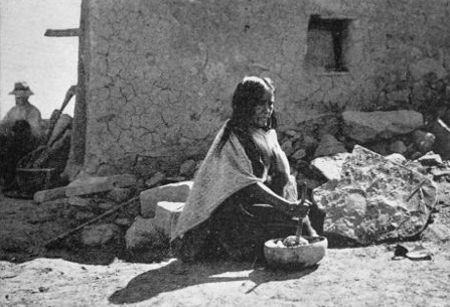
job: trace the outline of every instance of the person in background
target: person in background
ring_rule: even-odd
[[[5,186],[11,185],[14,181],[16,164],[20,159],[28,153],[37,148],[44,138],[44,130],[42,124],[41,111],[27,100],[33,94],[26,82],[21,81],[15,83],[13,91],[8,94],[15,96],[15,106],[9,110],[5,116],[0,122],[0,183]]]

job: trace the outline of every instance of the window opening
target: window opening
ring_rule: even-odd
[[[308,66],[320,71],[323,70],[327,72],[344,72],[348,71],[346,64],[345,52],[347,48],[348,34],[350,19],[343,19],[323,18],[318,15],[311,15],[308,26],[307,45],[307,52],[305,60]]]

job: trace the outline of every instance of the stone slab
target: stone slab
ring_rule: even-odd
[[[140,197],[140,203],[141,215],[146,218],[150,218],[155,216],[155,212],[156,208],[158,202],[162,201],[177,202],[185,202],[192,187],[194,181],[181,181],[183,182],[174,183],[161,186],[157,187],[141,192]]]
[[[33,197],[33,200],[38,203],[41,203],[52,200],[64,198],[66,197],[66,187],[59,187],[57,188],[49,189],[36,192]]]
[[[117,175],[101,177],[92,177],[82,178],[75,180],[69,184],[66,188],[66,196],[77,196],[86,195],[103,192],[110,191],[116,187],[120,187],[119,188],[132,186],[136,184],[137,180],[135,176],[130,174],[120,174],[122,175]]]
[[[156,211],[154,221],[155,219],[155,225],[165,236],[171,237],[172,232],[174,232],[179,217],[184,207],[185,203],[183,202],[173,202],[163,201],[157,203]]]
[[[359,142],[364,143],[376,140],[380,138],[388,139],[396,135],[400,135],[409,133],[420,127],[424,124],[422,114],[411,110],[399,110],[395,111],[380,111],[370,112],[348,111],[343,112],[342,115],[344,123],[344,134]]]

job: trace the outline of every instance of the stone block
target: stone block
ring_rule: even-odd
[[[185,202],[192,187],[194,181],[182,181],[184,182],[179,182],[165,185],[157,187],[141,192],[140,197],[140,203],[141,215],[146,218],[154,217],[157,203],[161,201],[180,202]]]
[[[77,196],[109,191],[117,187],[128,187],[132,186],[136,184],[137,180],[135,176],[130,174],[124,174],[120,175],[116,175],[105,177],[94,177],[80,178],[75,180],[69,184],[66,188],[66,196]]]
[[[155,216],[154,220],[155,222],[155,226],[165,235],[171,238],[171,233],[175,231],[175,228],[179,217],[184,207],[185,203],[183,202],[174,202],[162,201],[157,204]]]

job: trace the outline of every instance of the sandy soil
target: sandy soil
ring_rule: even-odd
[[[9,244],[8,248],[2,250],[0,265],[0,306],[114,306],[123,304],[133,306],[450,306],[450,242],[428,232],[421,241],[401,243],[410,249],[423,248],[434,254],[432,260],[413,261],[409,259],[392,260],[394,244],[386,244],[361,248],[328,249],[327,254],[318,266],[298,272],[274,271],[244,263],[217,261],[192,265],[184,264],[175,259],[168,259],[150,264],[125,261],[114,257],[114,251],[104,250],[53,251],[34,256],[25,250],[50,237],[50,229],[44,225],[50,222],[46,216],[35,217],[37,210],[32,202],[4,199],[0,203],[0,245]],[[442,203],[435,223],[449,226],[450,209]]]

